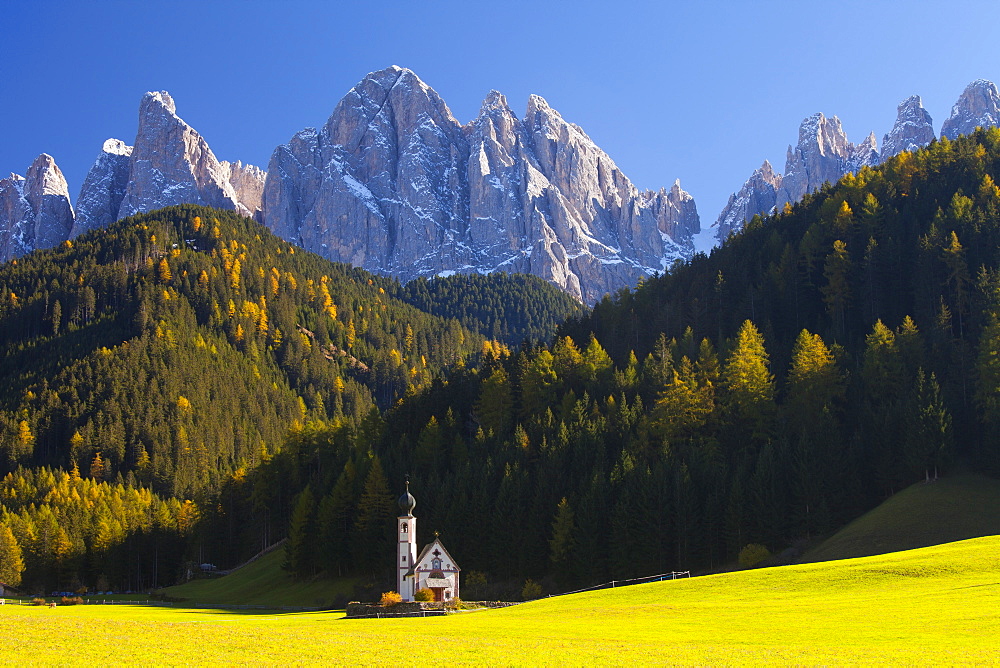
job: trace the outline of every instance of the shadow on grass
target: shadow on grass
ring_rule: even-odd
[[[183,615],[199,616],[232,615],[244,617],[281,617],[286,618],[309,615],[345,615],[345,610],[316,610],[312,611],[294,610],[283,610],[279,608],[269,609],[247,609],[215,607],[210,608],[159,606],[148,606],[152,607],[161,607],[176,614]]]

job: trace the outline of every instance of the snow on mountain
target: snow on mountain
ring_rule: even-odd
[[[954,105],[950,117],[942,124],[941,135],[953,139],[962,134],[969,134],[979,127],[992,127],[1000,124],[1000,93],[993,82],[983,79],[979,79],[969,84]]]
[[[92,229],[100,228],[117,219],[119,210],[128,185],[133,147],[117,139],[107,139],[102,148],[102,151],[86,176],[76,203],[76,218],[71,235],[76,236]]]
[[[33,250],[52,247],[68,238],[73,224],[74,215],[65,178],[52,157],[42,153],[32,164],[24,177],[14,173],[0,181],[0,262],[15,258]]]
[[[588,303],[693,254],[691,235],[701,229],[693,199],[676,184],[669,190],[641,193],[579,127],[567,122],[539,96],[530,96],[524,118],[518,119],[501,93],[490,91],[476,119],[463,126],[453,116],[441,97],[408,69],[393,67],[368,75],[344,97],[320,131],[304,130],[273,152],[264,191],[264,222],[276,233],[326,257],[406,279],[452,272],[516,271],[540,275]]]
[[[914,95],[899,103],[897,110],[897,117],[892,129],[883,138],[883,143],[880,157],[883,161],[903,151],[914,151],[930,143],[935,137],[931,115],[924,109],[920,96]]]
[[[540,96],[530,95],[524,116],[518,119],[501,93],[491,90],[474,120],[462,126],[436,92],[408,69],[392,67],[367,75],[339,103],[321,129],[305,128],[272,152],[268,173],[254,166],[217,160],[204,138],[177,115],[175,102],[166,91],[146,93],[141,102],[135,143],[109,138],[82,185],[74,216],[65,180],[51,156],[40,155],[24,177],[14,174],[0,181],[0,261],[48,246],[133,213],[181,203],[195,203],[235,210],[260,220],[282,237],[327,257],[402,278],[500,270],[538,274],[589,304],[719,243],[756,214],[766,214],[844,175],[929,143],[934,137],[932,121],[917,95],[903,101],[879,152],[874,132],[857,145],[849,142],[838,118],[817,113],[803,120],[795,147],[789,146],[783,175],[765,161],[730,199],[710,230],[702,231],[695,201],[676,181],[671,188],[640,192],[580,127],[568,122]],[[977,79],[964,90],[941,131],[949,138],[1000,122],[1000,94],[992,82]]]

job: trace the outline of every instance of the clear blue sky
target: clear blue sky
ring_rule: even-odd
[[[0,85],[0,173],[24,173],[36,154],[49,152],[66,173],[73,199],[106,137],[133,142],[138,103],[144,91],[166,89],[175,97],[179,115],[201,132],[219,158],[266,166],[273,148],[304,127],[321,125],[341,97],[367,73],[394,64],[410,68],[441,94],[461,123],[472,119],[490,88],[505,93],[516,114],[522,115],[529,93],[540,94],[569,121],[579,124],[640,188],[668,187],[676,177],[696,197],[704,226],[712,223],[728,196],[766,157],[783,172],[786,146],[795,142],[799,121],[817,111],[840,116],[852,142],[874,129],[879,139],[893,124],[897,102],[912,94],[921,94],[938,130],[966,84],[976,78],[1000,79],[997,51],[1000,3],[992,2],[708,2],[495,0],[491,2],[421,1],[229,1],[5,0],[0,7],[0,55],[4,64]]]

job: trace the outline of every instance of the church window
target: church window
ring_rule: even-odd
[[[401,532],[403,533],[407,533],[408,531],[408,527],[406,523],[403,523],[401,526]]]
[[[441,568],[441,560],[437,558],[434,558],[432,562],[432,568],[436,570],[440,570]]]
[[[407,558],[406,560],[406,555],[403,555],[401,558],[402,563],[404,563],[405,565]]]

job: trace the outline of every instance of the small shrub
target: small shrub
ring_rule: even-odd
[[[429,602],[434,600],[434,596],[433,591],[427,588],[423,588],[416,591],[414,595],[414,600],[420,602]]]
[[[43,598],[36,598],[38,597],[31,599],[31,604],[37,606],[39,606],[46,605],[47,601]]]
[[[524,601],[528,601],[540,598],[542,595],[542,588],[540,584],[531,579],[527,579],[521,591],[521,596]]]
[[[462,577],[462,589],[474,600],[481,600],[486,597],[488,581],[486,574],[479,571],[470,571],[468,575]]]
[[[765,561],[771,558],[771,554],[765,546],[760,544],[748,544],[739,552],[738,561],[741,567],[748,568],[753,568],[759,565]]]
[[[384,607],[389,607],[394,606],[402,602],[402,599],[400,594],[394,591],[388,591],[390,592],[385,592],[381,595],[380,604]]]
[[[79,596],[71,597],[62,596],[60,600],[60,605],[79,605],[84,603],[83,599]]]

